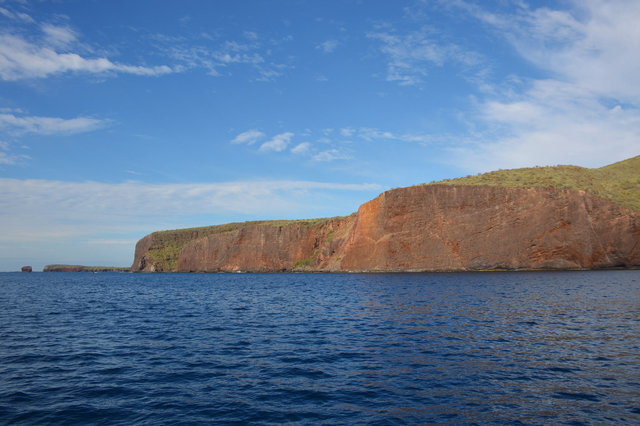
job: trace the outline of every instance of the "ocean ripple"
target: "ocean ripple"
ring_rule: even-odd
[[[160,274],[0,273],[0,424],[88,424],[301,423],[361,424],[488,423],[539,424],[640,423],[640,271],[597,271],[587,272],[437,274]]]

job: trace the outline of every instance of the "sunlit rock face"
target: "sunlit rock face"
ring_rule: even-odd
[[[516,188],[477,186],[423,185],[391,190],[362,205],[355,214],[343,218],[291,223],[269,222],[252,223],[150,234],[138,242],[133,267],[134,271],[184,271],[203,272],[226,271],[451,271],[508,269],[584,269],[640,266],[640,215],[615,203],[582,191],[545,188]]]

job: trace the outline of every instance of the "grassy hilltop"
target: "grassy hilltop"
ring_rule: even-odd
[[[575,166],[559,166],[526,168],[495,171],[478,175],[440,181],[432,184],[501,186],[508,187],[551,187],[565,189],[577,189],[589,192],[618,203],[640,213],[640,155],[632,158],[599,168],[592,169]]]

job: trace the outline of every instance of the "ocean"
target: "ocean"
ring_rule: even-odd
[[[139,274],[111,273],[0,273],[0,424],[283,424],[383,424],[582,424],[621,423],[640,424],[640,271],[592,271],[410,274]]]

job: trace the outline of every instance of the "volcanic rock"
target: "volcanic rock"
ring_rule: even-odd
[[[422,185],[388,191],[361,206],[358,212],[346,217],[312,221],[258,222],[152,233],[138,242],[132,271],[174,271],[195,272],[236,271],[259,272],[292,271],[371,271],[375,272],[568,269],[587,269],[640,266],[640,214],[613,202],[580,190],[452,185]]]

